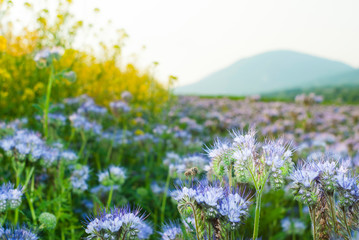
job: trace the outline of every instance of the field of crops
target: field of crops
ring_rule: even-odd
[[[24,27],[20,33],[14,29],[14,21],[5,17],[11,15],[12,1],[0,1],[0,240],[7,240],[70,240],[87,239],[100,240],[151,239],[174,240],[301,239],[359,239],[357,232],[359,225],[359,105],[331,105],[315,94],[299,95],[291,102],[265,101],[258,96],[237,99],[222,97],[216,98],[174,95],[172,91],[176,77],[170,76],[167,84],[160,84],[152,74],[153,66],[143,71],[131,63],[121,64],[124,32],[116,44],[110,45],[100,43],[103,55],[99,56],[90,51],[78,50],[71,44],[79,30],[89,30],[82,21],[75,21],[68,11],[72,1],[60,1],[53,22],[47,9],[36,10],[29,2],[24,5],[34,15],[33,27]]]

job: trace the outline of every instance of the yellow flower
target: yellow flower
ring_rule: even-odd
[[[33,90],[28,88],[26,89],[25,90],[25,91],[22,97],[22,100],[27,100],[32,101],[34,99],[35,95]]]
[[[4,36],[0,36],[0,52],[2,52],[6,50],[7,42],[6,38]]]
[[[34,91],[37,92],[42,92],[44,88],[44,84],[42,82],[38,82],[34,87]]]
[[[138,129],[135,131],[135,135],[139,136],[137,135],[143,135],[144,133],[142,130]]]
[[[5,98],[10,94],[7,92],[0,92],[0,94],[1,98]]]

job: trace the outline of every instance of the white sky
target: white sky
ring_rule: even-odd
[[[166,81],[169,74],[179,76],[179,85],[193,82],[240,59],[270,50],[285,49],[298,51],[344,62],[355,67],[359,67],[359,0],[206,0],[74,0],[75,4],[73,12],[80,18],[88,20],[95,19],[95,24],[99,26],[107,26],[107,20],[111,20],[113,29],[122,28],[128,33],[129,37],[127,41],[124,54],[129,56],[132,52],[138,54],[137,63],[143,67],[155,61],[160,62],[155,75],[162,81]],[[93,9],[96,7],[101,8],[100,17],[94,18]],[[106,34],[103,38],[108,38],[110,34]],[[146,45],[145,51],[141,48]]]

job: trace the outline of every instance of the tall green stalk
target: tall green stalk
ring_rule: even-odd
[[[44,114],[43,118],[44,118],[43,122],[43,126],[45,139],[48,139],[48,117],[50,104],[50,100],[52,87],[54,80],[54,68],[52,64],[51,63],[51,67],[50,74],[47,87],[46,98],[45,103]]]
[[[167,195],[168,190],[171,177],[170,171],[169,169],[166,181],[165,188],[162,201],[161,212],[161,223],[163,223],[164,222],[165,212],[166,205]]]
[[[111,187],[108,198],[106,208],[109,209],[111,205],[113,193],[114,187],[112,184]]]
[[[233,163],[231,163],[228,171],[229,185],[230,189],[232,187],[232,183],[233,179],[232,181],[232,175]]]
[[[318,239],[316,237],[316,230],[317,228],[316,223],[315,208],[316,207],[311,207],[309,206],[310,217],[312,222],[312,228],[313,236],[313,240],[314,240]]]
[[[253,240],[256,240],[258,238],[259,222],[260,218],[261,206],[262,190],[257,190],[256,195],[256,203],[255,216],[254,225],[253,236]]]
[[[329,201],[331,216],[332,216],[334,232],[337,234],[338,234],[337,222],[336,215],[335,204],[334,197],[333,195],[329,195],[328,197]]]
[[[86,135],[83,131],[79,132],[81,133],[82,142],[80,150],[78,154],[78,158],[81,159],[85,148],[87,143],[87,139]],[[85,164],[87,163],[86,161]]]
[[[348,239],[352,240],[350,239],[352,239],[350,227],[349,227],[347,219],[347,215],[345,209],[346,208],[342,208],[342,209],[344,220],[345,225],[348,237]]]

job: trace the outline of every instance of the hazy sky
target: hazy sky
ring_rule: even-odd
[[[138,64],[145,66],[154,61],[158,61],[157,76],[164,81],[171,74],[179,77],[179,84],[183,85],[197,80],[240,59],[270,50],[285,49],[298,51],[345,62],[355,67],[359,67],[359,0],[265,0],[261,1],[253,0],[193,0],[75,0],[75,12],[79,17],[87,19],[93,18],[93,8],[97,7],[101,9],[100,18],[96,18],[96,24],[104,25],[108,19],[112,20],[114,28],[124,28],[130,37],[126,42],[125,54],[133,53],[139,53]],[[146,50],[142,50],[142,46],[146,46]]]

